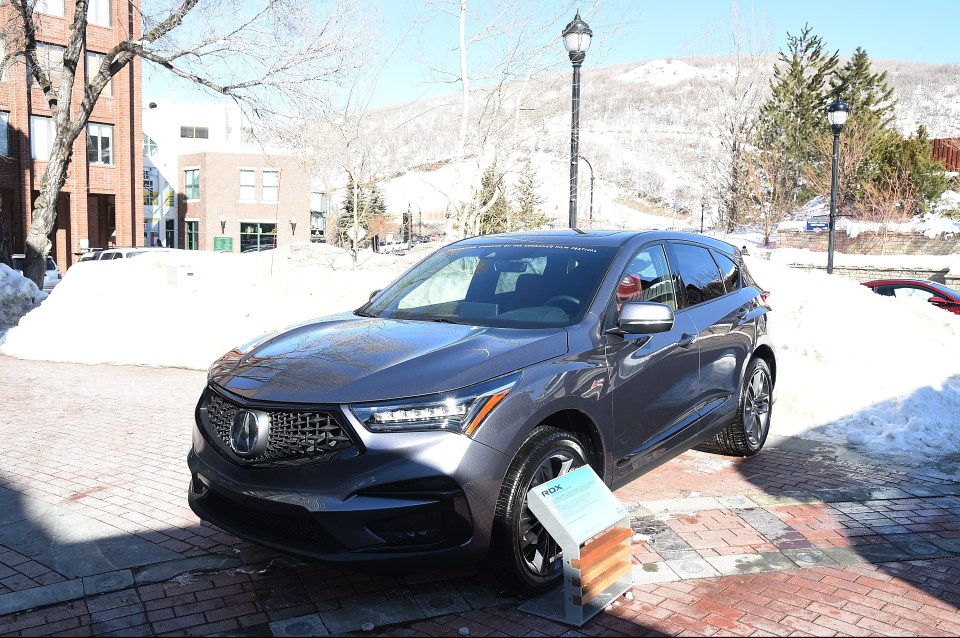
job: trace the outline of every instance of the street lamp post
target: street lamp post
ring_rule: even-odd
[[[567,25],[562,34],[565,47],[573,67],[572,110],[570,186],[569,228],[576,228],[577,204],[577,180],[579,136],[580,68],[590,45],[592,33],[589,27],[580,17],[577,10],[574,20]]]
[[[589,227],[592,228],[593,226],[593,204],[594,182],[594,172],[591,164],[586,158],[581,155],[579,158],[586,162],[590,170],[590,197],[589,220]]]
[[[835,234],[837,199],[838,166],[839,137],[847,118],[850,110],[847,104],[838,98],[827,108],[827,115],[833,135],[832,174],[828,241],[827,274],[833,274],[833,260],[835,248]]]

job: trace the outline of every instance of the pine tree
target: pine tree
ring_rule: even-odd
[[[840,98],[850,107],[850,119],[855,118],[864,125],[884,129],[889,128],[893,123],[896,101],[893,88],[888,85],[886,72],[871,73],[871,63],[865,50],[858,46],[853,56],[835,74],[831,80],[830,101]]]
[[[509,230],[528,230],[539,229],[548,222],[548,216],[541,210],[542,199],[537,192],[538,182],[536,174],[529,160],[524,166],[515,189],[514,217],[511,221]]]
[[[511,210],[501,187],[503,176],[497,173],[495,166],[490,166],[485,170],[481,179],[480,198],[480,208],[485,211],[481,215],[478,221],[478,235],[484,235],[509,231],[510,216]]]
[[[369,193],[361,186],[357,187],[356,197],[358,214],[356,220],[360,227],[366,234],[357,243],[358,248],[370,243],[370,231],[375,209],[385,211],[385,206],[375,184]],[[348,179],[340,215],[337,220],[336,244],[341,247],[352,248],[353,242],[348,233],[354,226],[354,211],[355,183],[352,175],[348,175]]]
[[[828,100],[827,80],[838,64],[838,53],[828,54],[821,38],[813,34],[811,26],[805,25],[799,37],[788,34],[787,52],[781,51],[771,81],[771,97],[759,108],[759,144],[765,152],[785,155],[783,183],[779,186],[791,195],[788,199],[791,206],[810,195],[804,176],[807,169],[825,160],[817,150],[817,139],[830,134],[825,111]]]
[[[938,200],[943,193],[950,186],[950,182],[944,171],[944,165],[932,157],[932,146],[926,128],[921,124],[916,133],[905,138],[894,130],[889,131],[877,142],[871,182],[878,188],[890,190],[890,186],[906,181],[909,185],[910,193],[916,201],[916,206],[919,210],[912,211],[913,214],[926,210],[931,202]]]

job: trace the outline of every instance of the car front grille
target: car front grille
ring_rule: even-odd
[[[328,461],[357,455],[359,450],[340,421],[336,407],[307,410],[263,409],[270,417],[269,438],[267,448],[255,456],[242,457],[233,452],[230,445],[231,428],[235,414],[243,407],[208,389],[201,406],[206,414],[205,435],[224,455],[241,465],[284,466]],[[200,418],[202,426],[205,419]]]

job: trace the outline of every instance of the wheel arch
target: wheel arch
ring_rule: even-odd
[[[771,347],[766,344],[759,344],[753,353],[753,357],[760,358],[766,362],[769,369],[773,386],[776,386],[777,370],[775,356]]]
[[[584,412],[574,409],[565,409],[554,413],[540,420],[540,424],[573,434],[580,442],[587,453],[590,464],[598,475],[603,479],[605,474],[605,457],[603,439],[595,422]]]

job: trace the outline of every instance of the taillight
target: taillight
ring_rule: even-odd
[[[771,293],[768,291],[761,291],[759,294],[761,300],[761,304],[768,309],[771,309],[768,303],[768,299]]]

